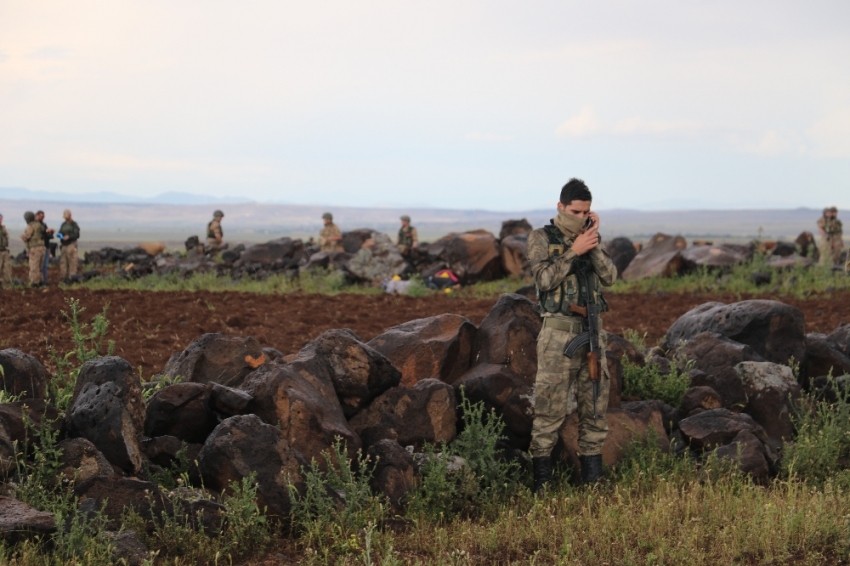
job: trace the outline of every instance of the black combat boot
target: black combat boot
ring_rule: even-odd
[[[579,455],[581,471],[581,484],[592,484],[597,482],[602,479],[603,473],[603,467],[602,454],[587,456]]]
[[[544,490],[552,481],[552,460],[551,456],[546,456],[542,457],[532,457],[533,471],[533,481],[534,479],[533,492],[536,494]]]

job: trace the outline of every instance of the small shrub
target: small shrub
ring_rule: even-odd
[[[648,333],[644,332],[642,335],[637,331],[633,329],[626,329],[623,334],[624,339],[631,343],[639,352],[643,352],[646,348],[646,341]]]
[[[690,380],[687,373],[693,366],[693,362],[671,361],[671,366],[669,374],[663,374],[657,364],[649,363],[642,367],[631,362],[625,355],[622,359],[623,371],[623,396],[659,400],[674,407],[678,407],[684,393],[690,385]]]

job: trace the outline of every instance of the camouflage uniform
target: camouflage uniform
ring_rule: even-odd
[[[818,220],[817,225],[827,236],[821,236],[821,262],[832,265],[840,264],[843,247],[843,226],[841,220],[834,218],[829,218],[824,215]],[[827,211],[832,211],[832,209],[827,209]]]
[[[44,224],[36,220],[34,220],[28,223],[23,238],[26,246],[29,263],[29,281],[31,285],[39,285],[44,283],[42,270],[46,254],[46,248],[44,238]]]
[[[11,282],[11,259],[9,249],[9,239],[8,232],[5,226],[0,225],[0,285],[9,285]]]
[[[318,242],[321,251],[325,252],[344,251],[340,241],[331,240],[330,238],[334,238],[341,237],[341,230],[332,222],[325,226],[320,232]]]
[[[67,236],[67,240],[63,238],[60,242],[61,247],[60,266],[60,279],[64,280],[77,274],[78,262],[78,246],[77,242],[80,236],[80,229],[78,224],[74,220],[66,221],[61,226],[59,231],[63,236]]]
[[[418,234],[416,228],[409,225],[406,229],[405,227],[400,228],[398,235],[398,241],[397,245],[403,256],[404,255],[408,255],[412,250],[418,241]]]
[[[223,240],[223,231],[220,220],[219,218],[215,218],[208,224],[207,237],[207,244],[211,253],[217,252],[220,248],[219,242]]]
[[[568,414],[577,409],[579,414],[579,448],[581,456],[594,456],[600,453],[609,428],[604,416],[607,409],[610,379],[604,354],[605,348],[604,333],[599,338],[601,370],[600,396],[597,403],[598,419],[594,419],[592,387],[587,359],[587,347],[581,348],[571,360],[562,354],[566,344],[582,331],[582,317],[569,314],[567,304],[580,302],[577,279],[572,271],[579,257],[570,248],[576,235],[566,234],[560,229],[562,244],[552,244],[545,229],[537,229],[530,234],[528,240],[528,257],[540,298],[554,297],[554,302],[563,305],[554,312],[543,312],[544,322],[537,344],[538,366],[533,401],[534,417],[530,452],[533,457],[549,456],[558,439],[558,432]],[[616,279],[616,268],[601,244],[585,255],[599,284],[610,286]],[[591,284],[593,300],[599,304],[603,301],[597,284]]]

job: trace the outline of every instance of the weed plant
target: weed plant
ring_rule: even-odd
[[[622,357],[623,374],[623,397],[635,397],[641,399],[656,399],[674,407],[678,407],[684,393],[690,386],[690,379],[686,373],[693,367],[693,362],[685,362],[681,360],[671,360],[669,373],[665,373],[657,364],[651,362],[642,367],[630,361],[627,355]]]

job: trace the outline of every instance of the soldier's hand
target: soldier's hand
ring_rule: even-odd
[[[596,230],[597,232],[599,231],[600,223],[600,219],[597,213],[595,212],[589,212],[589,217],[592,221],[592,228]]]
[[[599,237],[595,225],[576,238],[571,249],[578,255],[583,255],[598,246],[599,242]]]

